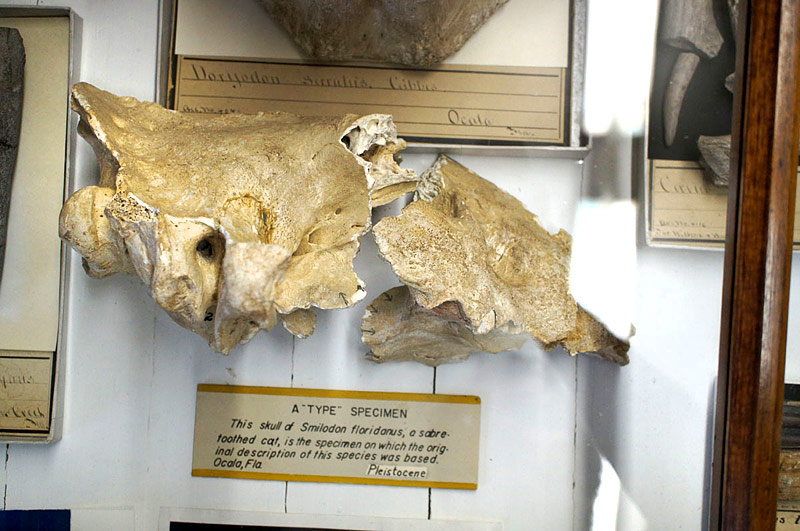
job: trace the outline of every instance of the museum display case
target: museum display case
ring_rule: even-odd
[[[25,63],[18,162],[0,190],[10,192],[6,254],[0,284],[0,432],[5,439],[1,526],[41,518],[60,529],[209,529],[201,524],[258,529],[752,529],[792,522],[792,440],[793,384],[799,384],[796,297],[789,298],[792,256],[798,140],[798,2],[671,1],[497,0],[390,2],[216,0],[68,1],[45,7],[23,0],[0,6],[0,27],[19,28]],[[53,100],[37,99],[47,80]],[[23,54],[0,49],[19,66]]]

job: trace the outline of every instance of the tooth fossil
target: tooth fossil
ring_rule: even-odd
[[[693,77],[700,60],[700,57],[691,52],[683,52],[679,54],[674,65],[665,94],[664,101],[664,131],[665,145],[670,146],[674,143],[679,117],[686,91]]]
[[[327,0],[259,0],[265,9],[280,23],[307,55],[327,60],[365,59],[413,65],[429,66],[441,62],[460,48],[506,0],[353,0],[334,2]]]
[[[665,145],[671,146],[675,138],[679,117],[686,91],[701,58],[709,59],[717,55],[723,43],[723,39],[716,24],[712,6],[712,0],[665,0],[661,18],[660,40],[671,47],[681,51],[672,70],[664,101],[663,117]]]
[[[569,291],[570,235],[563,230],[554,235],[547,232],[519,201],[448,157],[441,156],[421,178],[415,201],[405,207],[399,216],[382,219],[372,230],[380,255],[387,260],[405,285],[388,291],[370,302],[362,323],[362,341],[371,348],[370,358],[375,361],[413,360],[432,365],[464,359],[471,353],[481,351],[497,352],[519,348],[530,336],[548,348],[562,346],[571,354],[589,352],[623,365],[628,362],[628,342],[615,337],[599,322],[577,305]]]
[[[83,255],[86,273],[97,278],[120,272],[137,274],[155,299],[176,322],[206,338],[213,348],[226,353],[263,329],[271,329],[280,318],[291,332],[305,337],[314,330],[314,307],[327,309],[349,307],[365,297],[364,285],[351,267],[362,235],[370,229],[371,206],[385,203],[414,188],[416,175],[399,167],[392,156],[405,146],[388,115],[346,116],[338,118],[310,118],[281,113],[211,116],[179,113],[130,98],[122,98],[83,83],[72,88],[72,105],[82,118],[78,129],[94,148],[101,167],[100,184],[75,191],[62,208],[59,234]]]

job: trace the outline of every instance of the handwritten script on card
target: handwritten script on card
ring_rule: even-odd
[[[647,228],[650,244],[667,245],[705,247],[722,247],[725,242],[728,189],[712,185],[705,176],[702,166],[698,162],[654,159],[650,161],[649,181],[647,191],[648,211]],[[800,213],[796,209],[793,242],[795,251],[800,248]],[[800,210],[800,202],[796,202],[796,208]]]
[[[1,351],[0,356],[0,433],[29,432],[46,432],[49,428],[53,353]]]
[[[328,115],[384,113],[392,114],[400,135],[407,139],[434,143],[515,144],[565,144],[565,81],[567,72],[565,68],[494,67],[457,65],[424,69],[375,65],[351,65],[315,64],[286,60],[252,60],[187,56],[178,56],[173,109],[194,113],[256,113],[260,111],[281,111],[299,114]]]

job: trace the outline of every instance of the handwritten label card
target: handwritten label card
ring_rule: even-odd
[[[689,161],[663,160],[652,159],[650,163],[649,181],[647,189],[648,213],[648,237],[651,244],[710,247],[722,247],[725,242],[728,188],[713,186],[704,175],[704,171],[700,163]],[[795,225],[793,238],[795,250],[800,248],[800,200],[796,204]]]
[[[174,108],[183,112],[204,113],[256,113],[260,111],[281,111],[299,114],[328,115],[384,113],[392,114],[400,135],[408,140],[445,143],[454,142],[508,144],[566,144],[565,125],[566,68],[498,67],[455,65],[444,65],[431,69],[370,65],[351,65],[315,64],[289,60],[250,60],[180,55],[178,59],[175,87]]]
[[[47,433],[49,429],[52,379],[53,353],[0,351],[0,433],[7,434],[17,433],[30,434],[34,432]]]
[[[465,489],[477,489],[480,424],[480,399],[475,396],[466,396],[345,391],[213,385],[198,385],[192,476],[294,481],[348,483]]]

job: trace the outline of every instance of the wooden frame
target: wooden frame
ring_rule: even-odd
[[[766,529],[774,527],[777,501],[777,478],[781,428],[785,354],[797,161],[798,153],[800,36],[796,30],[800,0],[753,0],[740,2],[738,50],[726,247],[723,294],[710,529]]]

